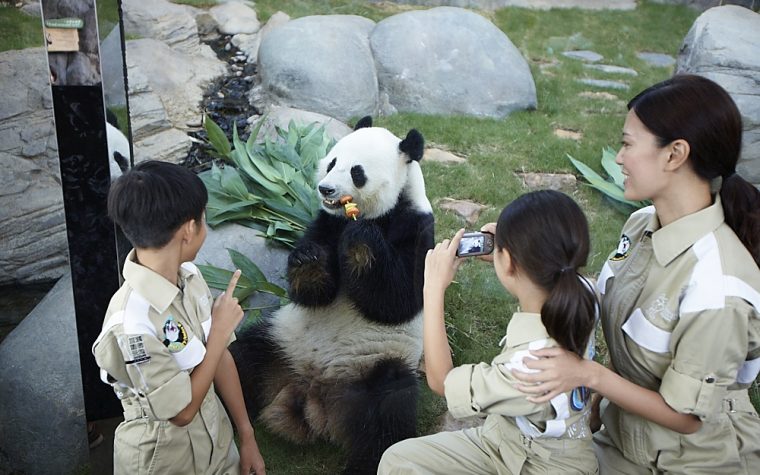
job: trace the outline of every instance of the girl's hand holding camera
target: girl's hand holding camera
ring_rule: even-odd
[[[424,285],[424,294],[431,295],[442,294],[452,281],[462,260],[456,255],[459,244],[465,229],[460,229],[451,240],[446,239],[436,245],[434,249],[428,250],[425,262]]]

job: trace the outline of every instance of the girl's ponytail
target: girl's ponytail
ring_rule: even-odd
[[[575,353],[582,357],[585,352],[591,333],[594,327],[598,305],[592,286],[581,276],[577,272],[577,267],[567,266],[558,271],[556,283],[551,290],[542,308],[541,313],[542,322],[546,328],[548,333],[559,344],[566,349]]]
[[[751,254],[756,264],[760,267],[760,191],[734,172],[727,177],[723,179],[720,194],[726,222]]]

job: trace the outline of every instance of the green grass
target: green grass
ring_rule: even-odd
[[[17,50],[32,47],[44,46],[41,18],[25,14],[15,7],[4,6],[0,6],[0,51]]]

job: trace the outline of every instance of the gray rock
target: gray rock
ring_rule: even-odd
[[[571,174],[539,173],[517,173],[522,180],[525,187],[532,190],[543,189],[549,189],[561,191],[571,191],[576,188],[577,182],[575,175]]]
[[[439,207],[444,210],[453,212],[464,219],[470,225],[474,225],[477,221],[482,211],[487,208],[487,206],[467,200],[458,200],[450,198],[443,198],[438,202]]]
[[[4,167],[0,177],[0,284],[17,283],[29,283],[53,280],[61,276],[67,267],[67,248],[54,121],[46,55],[44,48],[30,48],[23,50],[0,52],[0,162]]]
[[[143,0],[123,0],[122,5],[124,26],[126,34],[143,38],[152,38],[163,42],[173,49],[194,56],[200,55],[209,58],[217,58],[210,47],[200,42],[195,16],[202,13],[202,11],[185,5],[179,5],[163,0],[152,0],[148,2]]]
[[[601,80],[586,78],[582,78],[578,80],[578,81],[584,84],[602,88],[606,88],[620,90],[625,90],[629,89],[629,85],[625,83],[619,81],[605,80]]]
[[[172,49],[160,41],[151,38],[127,41],[127,62],[129,78],[130,107],[136,163],[150,158],[178,162],[184,158],[191,145],[190,138],[181,134],[188,129],[188,124],[200,123],[201,115],[200,105],[204,91],[208,84],[226,72],[226,65],[218,59],[186,54]]]
[[[337,15],[309,16],[290,21],[273,29],[262,39],[258,55],[262,91],[264,99],[273,104],[287,106],[316,112],[344,120],[354,116],[375,115],[378,109],[378,92],[375,65],[370,48],[368,36],[375,24],[370,20],[359,16]],[[252,95],[251,99],[254,103],[257,99]]]
[[[0,344],[0,407],[0,446],[11,465],[10,470],[24,473],[45,474],[78,473],[87,462],[89,457],[72,288],[70,276],[66,274],[37,306]]]
[[[562,55],[569,58],[581,60],[587,62],[596,62],[601,60],[605,57],[595,52],[587,50],[576,50],[574,51],[568,51],[562,52]]]
[[[238,49],[246,55],[246,61],[249,63],[258,63],[258,52],[261,41],[271,30],[288,22],[291,18],[286,14],[279,11],[272,15],[265,25],[255,34],[236,34],[231,41]]]
[[[741,113],[744,127],[743,145],[741,158],[736,170],[746,179],[756,185],[760,184],[760,93],[760,54],[760,14],[742,7],[729,5],[710,9],[703,13],[695,22],[685,38],[680,50],[676,67],[677,73],[690,73],[699,74],[715,81],[728,91],[736,103]]]
[[[757,9],[759,6],[756,0],[653,0],[655,3],[666,4],[685,5],[695,9],[703,11],[713,7],[724,5],[737,5],[749,8],[753,8]]]
[[[478,14],[459,8],[442,7],[434,9],[411,11],[391,16],[378,23],[371,35],[370,40],[377,67],[378,80],[381,93],[387,94],[390,105],[401,112],[414,112],[430,114],[463,114],[487,117],[502,118],[517,110],[532,109],[537,105],[535,85],[528,64],[506,35],[488,20]]]
[[[653,66],[660,67],[669,67],[675,64],[675,59],[670,55],[661,53],[647,52],[639,52],[635,55],[640,59]]]
[[[268,281],[287,290],[287,259],[289,251],[282,247],[272,245],[255,230],[235,223],[226,223],[214,228],[209,228],[207,238],[195,260],[195,264],[207,264],[230,270],[235,268],[229,256],[227,249],[233,249],[248,257],[262,272]],[[268,293],[256,293],[242,306],[259,307],[269,307],[267,314],[279,305],[279,298]],[[218,295],[220,291],[212,289],[213,295]]]
[[[632,76],[638,76],[638,72],[630,68],[623,67],[611,65],[601,64],[583,64],[584,68],[589,69],[601,71],[601,72],[611,74],[616,74]]]
[[[267,111],[265,116],[263,116],[264,123],[259,131],[257,140],[263,140],[265,137],[273,140],[278,137],[275,126],[286,129],[292,119],[297,124],[305,125],[313,123],[317,123],[325,126],[325,131],[328,136],[336,141],[352,132],[352,128],[337,119],[324,115],[312,112],[287,107],[275,106],[271,106]],[[252,128],[256,127],[262,118],[260,117],[253,117],[249,119]]]
[[[448,151],[436,148],[426,148],[423,156],[423,160],[427,162],[434,162],[448,165],[449,164],[455,164],[466,163],[466,159],[458,156]]]
[[[228,35],[243,34],[252,34],[258,32],[261,26],[255,11],[244,4],[239,2],[227,2],[211,8],[209,12],[218,24],[220,33]]]
[[[24,13],[28,15],[37,17],[41,17],[41,9],[39,1],[34,1],[26,3],[22,6],[20,10]]]
[[[472,8],[487,10],[494,10],[506,7],[516,7],[543,10],[554,9],[575,8],[591,10],[633,10],[636,6],[635,0],[396,0],[395,3],[399,3],[416,5],[439,6],[448,6]]]

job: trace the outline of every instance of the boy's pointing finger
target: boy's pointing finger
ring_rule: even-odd
[[[235,289],[242,272],[239,268],[233,274],[231,278],[225,293],[231,297],[232,297],[233,293]]]

